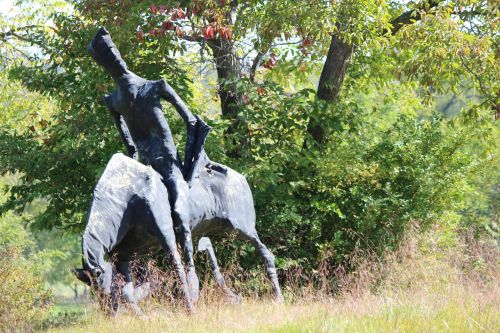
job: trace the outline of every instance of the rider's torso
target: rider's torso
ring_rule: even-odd
[[[141,79],[127,84],[121,84],[118,89],[111,94],[111,100],[114,110],[123,116],[129,130],[131,137],[135,144],[141,161],[150,165],[164,176],[166,172],[170,173],[173,166],[179,164],[176,147],[170,130],[167,122],[164,116],[160,101],[159,88],[159,81],[152,81]]]

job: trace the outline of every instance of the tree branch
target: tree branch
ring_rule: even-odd
[[[384,30],[383,34],[389,33],[389,32],[393,35],[399,31],[403,27],[406,25],[412,24],[422,19],[421,10],[423,8],[416,8],[403,13],[399,16],[394,19],[390,23],[393,28]],[[438,1],[429,1],[427,10],[434,8],[438,6],[440,2]]]
[[[38,25],[26,25],[28,26],[24,26],[17,29],[12,29],[8,31],[4,32],[0,32],[0,39],[6,42],[11,38],[14,38],[31,44],[35,44],[41,46],[40,43],[37,42],[20,34],[19,31],[23,31],[23,32],[29,29],[41,27]]]
[[[317,90],[317,98],[330,102],[336,101],[339,95],[351,57],[354,52],[354,45],[343,40],[340,32],[335,32],[332,36],[328,53],[324,63]],[[388,33],[395,34],[404,26],[415,22],[422,19],[421,9],[427,10],[437,7],[441,1],[429,1],[422,7],[413,9],[403,13],[391,21],[392,28],[383,31],[383,35]],[[327,130],[321,122],[314,119],[310,118],[307,128],[308,133],[311,135],[316,144],[323,145],[327,140]],[[304,142],[304,148],[307,148],[307,139]]]
[[[261,62],[267,51],[263,52],[261,51],[260,50],[254,59],[254,60],[250,69],[250,81],[253,83],[255,80],[255,76],[257,68],[259,67]]]

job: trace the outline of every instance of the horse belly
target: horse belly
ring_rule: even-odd
[[[208,220],[204,220],[192,228],[191,232],[193,238],[197,238],[205,236],[219,236],[230,233],[235,230],[230,221],[226,219],[216,218]]]
[[[129,230],[122,240],[110,253],[111,256],[116,255],[118,260],[123,261],[129,261],[137,257],[155,254],[161,249],[161,244],[158,238],[153,235],[143,228],[134,228]]]

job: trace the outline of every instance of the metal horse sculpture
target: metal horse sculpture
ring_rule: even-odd
[[[98,285],[109,295],[114,275],[112,265],[104,260],[105,255],[116,258],[116,271],[124,275],[127,286],[122,290],[125,297],[140,314],[129,269],[130,262],[134,257],[155,253],[162,247],[166,250],[172,252],[177,271],[181,280],[188,307],[193,308],[179,255],[175,247],[175,242],[168,205],[164,204],[168,198],[168,193],[162,184],[160,175],[152,169],[120,153],[114,155],[108,164],[95,190],[88,217],[88,222],[83,237],[83,249],[84,266],[83,270],[77,270],[77,276],[85,282],[85,273],[91,273],[98,278]],[[213,272],[219,285],[234,302],[238,298],[226,285],[218,270],[215,256],[211,250],[210,241],[205,236],[218,236],[235,232],[240,239],[249,240],[257,249],[265,261],[267,274],[271,282],[276,301],[282,302],[283,298],[277,277],[273,255],[260,240],[255,227],[255,212],[251,192],[245,177],[230,168],[210,161],[202,148],[195,164],[197,177],[192,179],[188,199],[190,210],[190,228],[194,239],[200,239],[199,249],[209,251]],[[114,312],[117,308],[116,291],[111,293]]]
[[[187,195],[188,190],[187,175],[191,173],[193,158],[193,151],[196,141],[203,141],[210,128],[194,116],[176,93],[165,80],[148,80],[137,75],[130,71],[107,30],[101,27],[92,40],[88,48],[89,55],[108,72],[115,82],[117,88],[104,98],[107,107],[114,119],[120,134],[130,156],[151,167],[161,175],[164,184],[168,191],[168,202],[164,203],[171,206],[171,213],[175,228],[179,231],[176,235],[178,241],[182,245],[187,267],[187,278],[189,290],[194,301],[198,298],[199,284],[194,265],[192,240],[189,225]],[[183,164],[180,159],[169,126],[162,109],[162,99],[173,105],[186,124],[187,135],[186,139],[185,160]]]

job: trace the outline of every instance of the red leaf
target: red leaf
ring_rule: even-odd
[[[302,42],[302,47],[307,47],[311,45],[312,45],[312,40],[308,38],[305,38]]]
[[[306,38],[304,40],[303,38],[301,45],[300,44],[300,49],[303,55],[306,55],[310,52],[307,50],[313,43],[312,39]]]
[[[268,69],[271,69],[275,67],[277,63],[276,55],[273,53],[272,52],[269,58],[264,64],[263,66]]]
[[[250,100],[249,99],[248,95],[246,94],[245,93],[242,97],[243,102],[244,104],[248,104]]]
[[[175,9],[174,10],[171,18],[172,20],[173,21],[185,18],[185,14],[183,10],[179,8]]]
[[[266,95],[267,92],[266,92],[265,88],[261,87],[259,87],[257,88],[257,92],[261,97],[265,95]]]
[[[215,33],[214,28],[210,25],[209,25],[203,28],[203,34],[205,39],[213,39],[215,35]]]
[[[183,37],[184,35],[184,33],[181,28],[177,26],[175,29],[177,37]]]
[[[160,5],[159,8],[159,13],[162,14],[167,11],[167,7],[164,5]]]
[[[158,9],[156,5],[152,3],[150,5],[150,9],[153,15],[157,15],[158,11]]]
[[[170,20],[166,21],[165,20],[162,24],[163,28],[166,30],[172,30],[174,26],[173,22]]]
[[[142,31],[138,31],[137,34],[139,42],[140,43],[142,43],[144,38],[144,33]]]
[[[226,27],[220,27],[218,31],[222,39],[227,40],[231,40],[232,38],[232,30],[230,28]]]

